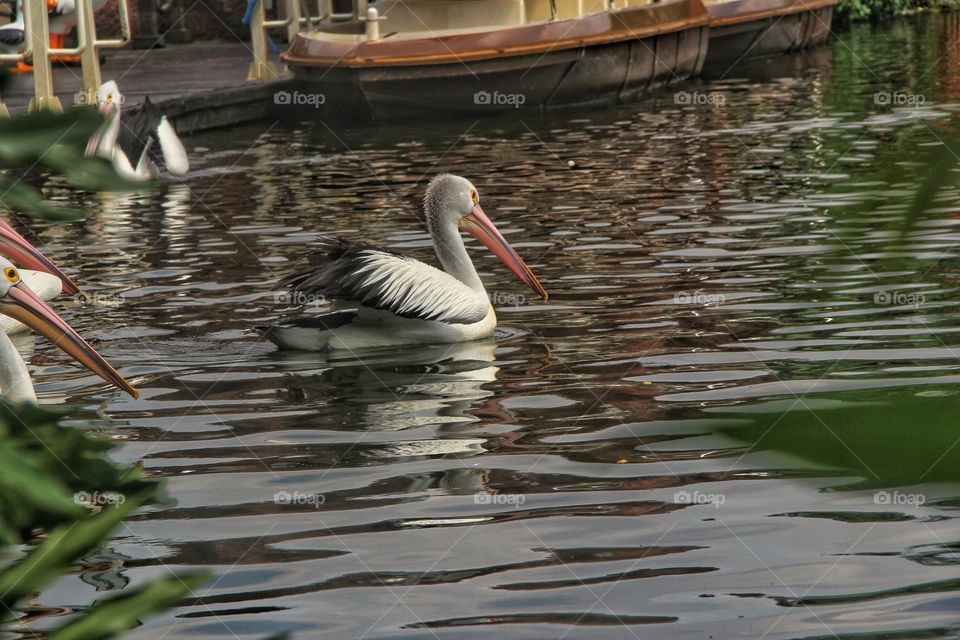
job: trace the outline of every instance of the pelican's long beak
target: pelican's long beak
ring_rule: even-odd
[[[0,220],[0,253],[8,258],[21,268],[46,272],[56,276],[61,280],[64,292],[70,295],[78,295],[79,287],[65,274],[35,248],[7,222]]]
[[[475,236],[506,264],[520,279],[546,300],[549,296],[536,277],[496,228],[482,210],[478,204],[475,204],[471,213],[460,220],[459,228],[468,232]]]
[[[111,100],[104,100],[98,104],[98,110],[104,118],[105,122],[91,137],[88,142],[85,152],[86,157],[95,155],[108,126],[111,118],[116,111],[116,104]]]
[[[6,295],[0,299],[0,312],[21,322],[47,338],[62,350],[106,381],[120,388],[136,399],[139,395],[138,391],[102,358],[95,350],[48,305],[38,297],[22,281],[10,287]]]

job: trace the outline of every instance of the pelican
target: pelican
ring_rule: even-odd
[[[59,286],[54,287],[53,281],[47,278],[43,278],[42,288],[52,290],[56,288],[54,295],[59,294],[61,290],[69,295],[76,295],[81,292],[75,282],[59,269],[8,223],[0,218],[0,254],[7,257],[22,268],[46,273],[56,277],[59,282]],[[31,287],[34,292],[40,294],[37,287]]]
[[[160,177],[160,171],[150,156],[151,147],[155,142],[159,147],[165,166],[170,173],[180,175],[189,171],[189,161],[184,147],[171,123],[147,97],[140,111],[121,124],[121,109],[124,99],[115,81],[111,80],[102,84],[97,93],[98,108],[107,121],[88,143],[87,155],[97,154],[111,161],[119,174],[131,180],[146,181]]]
[[[62,350],[106,381],[136,398],[139,393],[91,347],[48,305],[44,302],[24,283],[18,270],[7,258],[0,256],[0,312],[25,324],[47,338]],[[37,402],[33,384],[25,363],[19,354],[10,338],[4,333],[0,333],[0,395],[13,402]]]
[[[22,0],[18,0],[14,10],[13,19],[10,23],[0,26],[0,52],[8,54],[15,53],[19,53],[24,47],[25,42],[24,31],[24,16]],[[32,71],[32,67],[28,65],[22,60],[18,60],[16,66],[10,69],[16,73]]]
[[[480,208],[478,190],[466,178],[442,173],[431,181],[424,200],[426,221],[442,270],[391,250],[335,237],[321,237],[317,242],[319,250],[309,255],[309,267],[283,279],[282,284],[291,286],[294,300],[332,300],[336,303],[328,313],[300,318],[282,325],[255,329],[282,349],[323,351],[422,343],[451,343],[481,339],[491,336],[496,326],[496,316],[483,285],[465,248],[460,231],[470,232],[492,251],[526,284],[546,300],[547,294],[537,279]]]
[[[23,48],[24,42],[24,18],[22,4],[22,0],[18,0],[13,15],[14,20],[7,24],[0,26],[0,50],[4,53],[17,53]]]
[[[72,280],[51,262],[8,223],[0,219],[0,255],[8,256],[13,263],[21,267],[20,274],[22,280],[42,301],[48,301],[65,292],[69,295],[78,295],[81,291]],[[27,330],[26,326],[7,316],[0,315],[0,332],[10,334]]]
[[[48,10],[48,19],[51,48],[63,48],[65,37],[78,23],[75,0],[47,0]],[[93,14],[106,4],[106,0],[93,0]],[[76,60],[79,56],[63,56],[64,60]]]

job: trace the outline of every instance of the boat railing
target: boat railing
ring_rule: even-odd
[[[0,55],[0,61],[13,62],[31,60],[33,68],[34,95],[29,105],[28,110],[46,109],[59,112],[63,110],[62,104],[53,91],[52,58],[79,56],[82,70],[82,86],[73,99],[76,104],[95,104],[97,91],[101,83],[99,60],[99,48],[122,47],[129,43],[131,36],[129,13],[126,0],[117,0],[121,31],[121,37],[116,39],[97,39],[93,5],[93,0],[76,0],[75,9],[77,17],[77,46],[70,48],[50,48],[49,43],[49,20],[46,0],[23,0],[24,20],[24,49],[17,53]],[[7,113],[6,107],[0,103],[0,113]]]
[[[317,0],[315,13],[310,11],[308,0],[280,0],[283,18],[267,21],[264,2],[260,0],[254,4],[250,21],[250,28],[253,59],[248,74],[248,81],[272,80],[279,77],[280,73],[270,58],[270,48],[269,31],[282,29],[287,31],[287,42],[292,42],[296,34],[305,29],[310,31],[315,30],[318,25],[336,21],[356,19],[363,20],[359,6],[367,4],[362,0],[353,0],[353,10],[349,12],[334,12],[333,0]],[[369,21],[369,11],[366,17]]]
[[[466,4],[465,0],[451,0],[439,8],[434,0],[352,0],[350,12],[334,12],[334,0],[316,0],[316,15],[312,15],[308,8],[309,0],[277,0],[281,19],[267,20],[265,0],[257,0],[253,5],[250,23],[253,59],[248,72],[248,81],[262,81],[277,79],[281,74],[271,57],[269,31],[285,29],[288,43],[302,30],[314,31],[318,25],[347,21],[364,23],[363,38],[368,41],[380,39],[380,23],[389,13],[391,33],[435,32],[476,26],[476,14],[464,12],[460,14],[449,10],[449,4]],[[655,3],[660,0],[490,0],[483,20],[491,26],[576,18],[591,14]]]
[[[248,81],[274,80],[280,75],[275,65],[270,59],[270,49],[269,30],[286,29],[288,42],[292,42],[295,35],[303,28],[313,29],[316,25],[326,21],[331,14],[331,0],[317,0],[317,15],[311,15],[307,0],[281,0],[284,19],[266,20],[264,2],[260,0],[254,4],[249,26],[250,30],[253,59],[248,72]]]

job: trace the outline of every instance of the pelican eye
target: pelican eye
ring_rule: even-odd
[[[478,193],[474,190],[473,189],[470,193],[471,199],[473,204],[478,204],[479,200]]]
[[[8,267],[3,271],[4,275],[8,281],[15,284],[15,283],[19,282],[20,278],[18,271],[13,267]]]

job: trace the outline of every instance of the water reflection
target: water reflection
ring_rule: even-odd
[[[40,342],[32,358],[42,398],[81,401],[102,432],[127,443],[119,455],[167,478],[176,504],[141,512],[110,550],[42,597],[42,615],[66,615],[102,589],[178,567],[212,566],[222,577],[175,612],[145,622],[134,638],[258,637],[287,628],[305,637],[359,638],[465,636],[621,638],[632,632],[666,637],[951,637],[956,634],[956,453],[951,416],[959,374],[956,320],[959,192],[955,183],[959,59],[944,35],[956,34],[960,18],[935,16],[928,20],[854,29],[825,51],[773,60],[686,87],[725,96],[709,105],[676,105],[670,92],[610,110],[545,114],[539,119],[423,124],[332,133],[322,125],[265,126],[192,140],[204,148],[188,181],[145,194],[87,201],[92,217],[68,226],[37,226],[43,243],[86,287],[117,303],[64,309],[64,315],[144,392],[140,401],[117,398],[103,416],[94,415],[109,392],[92,376],[66,365]],[[316,233],[340,233],[431,258],[419,206],[427,178],[441,168],[468,176],[483,190],[486,210],[552,291],[549,303],[497,297],[500,332],[491,342],[393,352],[289,355],[256,341],[248,329],[283,318],[274,290]],[[489,291],[515,293],[513,278],[489,255],[475,250],[476,263]],[[875,94],[886,90],[925,96],[923,105],[879,105]],[[76,253],[65,252],[68,237],[82,239]]]

